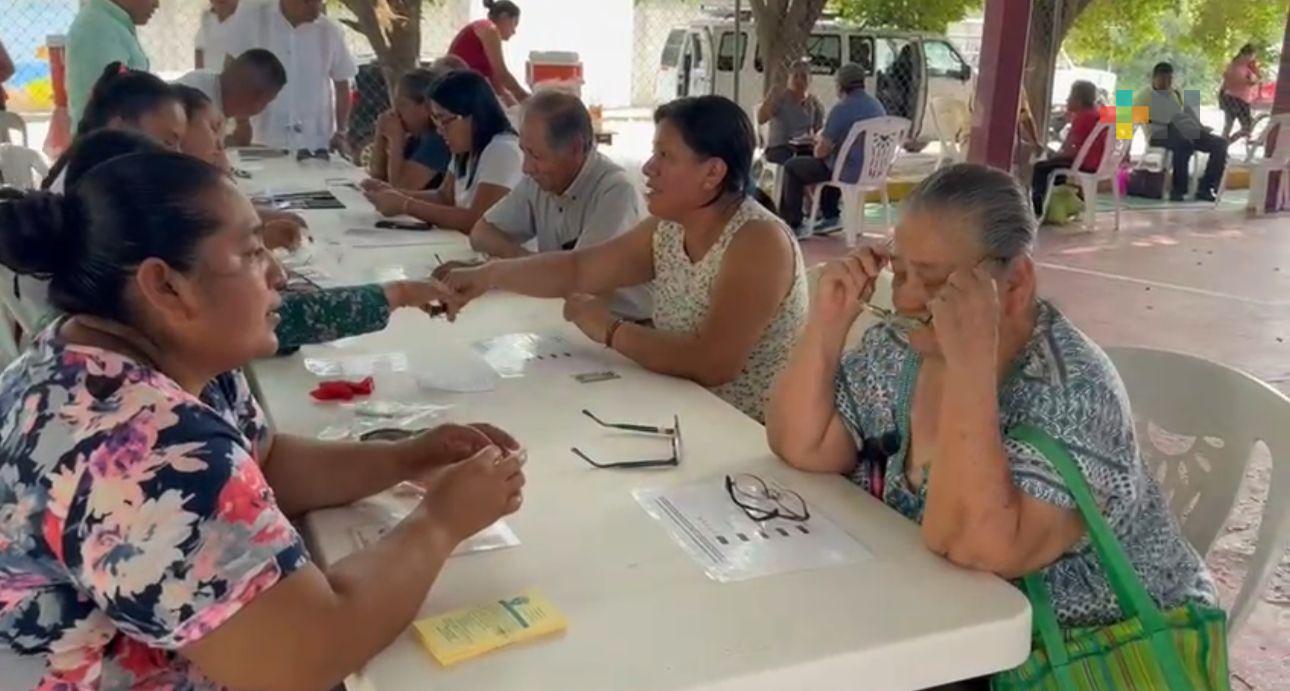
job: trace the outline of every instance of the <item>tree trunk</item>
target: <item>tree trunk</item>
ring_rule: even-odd
[[[764,65],[763,95],[769,92],[773,85],[786,83],[791,63],[803,56],[812,29],[823,12],[826,0],[751,0],[751,6]]]
[[[354,14],[356,21],[345,23],[368,39],[380,65],[392,100],[395,86],[403,74],[418,66],[421,42],[420,32],[422,0],[342,0],[345,6]]]
[[[1056,67],[1054,60],[1057,52],[1054,45],[1059,47],[1080,14],[1093,0],[1060,0],[1061,16],[1057,16],[1058,0],[1042,0],[1037,2],[1031,14],[1030,30],[1023,83],[1030,108],[1040,135],[1046,142],[1051,110],[1051,97],[1050,90]]]

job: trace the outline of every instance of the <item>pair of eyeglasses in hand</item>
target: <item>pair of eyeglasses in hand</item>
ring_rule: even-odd
[[[671,444],[671,456],[667,458],[635,461],[604,462],[596,461],[576,447],[571,449],[573,453],[593,467],[604,469],[644,468],[659,467],[673,467],[679,465],[682,451],[679,417],[674,415],[674,424],[672,428],[604,422],[589,411],[584,409],[582,413],[602,427],[606,428],[651,435],[666,436]]]
[[[781,519],[798,522],[804,522],[810,519],[809,509],[804,499],[794,491],[770,486],[763,479],[756,475],[746,473],[725,477],[725,486],[730,498],[751,520],[760,523],[774,519]]]

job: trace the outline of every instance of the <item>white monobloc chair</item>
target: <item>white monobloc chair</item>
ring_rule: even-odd
[[[1257,543],[1248,572],[1228,615],[1228,627],[1232,636],[1246,622],[1290,542],[1290,399],[1251,375],[1199,357],[1147,348],[1119,347],[1106,350],[1125,384],[1135,419],[1139,446],[1148,468],[1156,475],[1187,540],[1203,555],[1211,549],[1234,505],[1249,460],[1257,441],[1265,443],[1272,458],[1271,482],[1258,531]]]
[[[1059,175],[1077,181],[1083,192],[1085,206],[1084,221],[1087,231],[1093,231],[1096,227],[1096,207],[1098,184],[1104,180],[1109,180],[1114,198],[1115,230],[1119,230],[1123,201],[1116,177],[1119,166],[1132,143],[1132,139],[1117,139],[1113,123],[1100,122],[1081,146],[1069,168],[1056,169],[1050,172],[1040,217],[1045,217],[1054,187],[1053,182]],[[1092,172],[1082,171],[1083,163],[1098,140],[1103,142],[1103,155],[1096,170]]]
[[[49,168],[43,156],[38,152],[25,146],[7,143],[0,143],[0,176],[5,184],[25,190],[34,190],[49,172]]]
[[[21,137],[22,146],[30,146],[29,142],[27,125],[24,119],[16,113],[9,111],[0,111],[0,142],[7,143],[13,143],[10,135],[10,131],[16,131],[20,133]]]
[[[971,125],[971,114],[967,104],[961,100],[950,97],[939,96],[931,99],[930,113],[938,136],[940,148],[940,157],[937,168],[966,161]]]
[[[1248,143],[1245,160],[1229,160],[1220,181],[1216,194],[1215,207],[1220,203],[1227,184],[1228,176],[1231,170],[1238,169],[1247,172],[1249,176],[1249,197],[1247,207],[1258,215],[1265,212],[1267,195],[1272,192],[1278,195],[1274,208],[1283,209],[1290,205],[1290,114],[1283,113],[1271,116],[1266,126],[1258,137]],[[1271,174],[1279,170],[1283,176],[1277,191],[1270,190]],[[1263,149],[1263,158],[1257,158],[1258,149]]]
[[[854,246],[863,229],[865,194],[870,191],[879,191],[882,197],[887,232],[891,229],[891,207],[887,189],[887,180],[892,167],[909,132],[911,122],[903,118],[888,116],[863,120],[854,124],[839,149],[831,180],[815,185],[811,190],[811,211],[806,227],[814,229],[819,211],[821,192],[825,187],[835,187],[841,191],[843,210],[843,226],[848,246]],[[862,147],[863,155],[862,168],[858,178],[853,182],[842,181],[841,175],[853,150],[857,146]]]

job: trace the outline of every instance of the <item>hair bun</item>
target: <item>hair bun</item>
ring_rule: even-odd
[[[76,265],[79,260],[81,240],[80,224],[76,217],[75,203],[62,195],[41,191],[32,191],[19,198],[0,203],[0,262],[17,273],[48,277],[58,274],[64,267]]]

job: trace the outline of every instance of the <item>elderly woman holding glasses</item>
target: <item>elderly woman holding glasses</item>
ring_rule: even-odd
[[[771,446],[788,464],[806,471],[843,473],[911,520],[920,523],[925,546],[955,563],[1012,578],[1040,571],[1051,591],[1058,618],[1063,627],[1103,624],[1123,618],[1100,564],[1089,548],[1083,522],[1057,469],[1031,445],[1008,438],[1008,431],[1022,424],[1041,429],[1070,451],[1108,522],[1152,596],[1165,608],[1191,601],[1214,604],[1215,587],[1197,552],[1184,539],[1138,453],[1132,419],[1123,385],[1106,355],[1051,304],[1039,298],[1032,248],[1037,226],[1024,192],[1008,174],[964,163],[936,172],[913,191],[889,249],[867,248],[827,266],[822,275],[805,332],[773,390],[768,409],[767,430]],[[893,302],[898,316],[868,330],[857,348],[843,353],[846,334],[872,294],[876,277],[887,267],[893,272]]]

